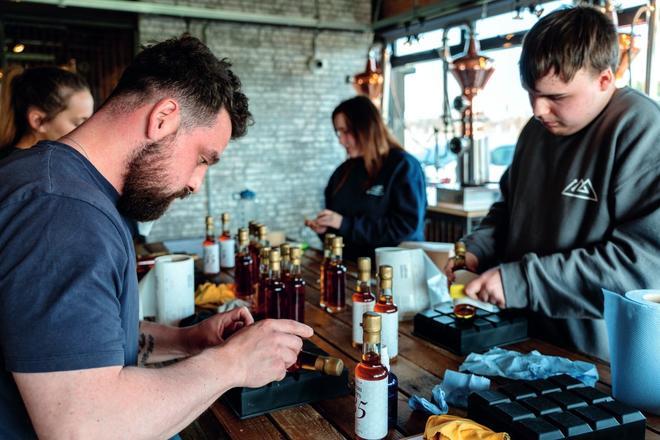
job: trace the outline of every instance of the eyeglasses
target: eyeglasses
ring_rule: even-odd
[[[342,128],[338,129],[335,129],[335,133],[338,138],[342,136],[343,135],[351,134],[351,131],[347,129],[343,129]]]

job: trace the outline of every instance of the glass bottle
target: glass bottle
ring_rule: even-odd
[[[355,368],[355,433],[358,439],[381,439],[387,436],[388,430],[387,410],[388,398],[387,392],[388,370],[382,365],[380,357],[381,345],[381,316],[374,312],[366,312],[363,317],[363,347],[361,360]]]
[[[264,247],[260,249],[260,255],[259,274],[254,285],[254,289],[256,297],[256,302],[255,313],[256,317],[260,319],[266,317],[266,289],[269,282],[270,268],[269,259],[271,248],[269,247]]]
[[[299,322],[304,323],[305,300],[305,282],[302,276],[301,260],[302,250],[297,247],[293,247],[290,249],[291,257],[291,266],[287,280],[287,294],[289,306],[289,318]]]
[[[398,415],[398,377],[392,372],[389,359],[387,346],[382,345],[381,352],[381,360],[383,365],[388,371],[388,429],[392,429],[396,426]]]
[[[327,262],[325,272],[325,297],[326,310],[330,313],[336,313],[342,311],[345,307],[345,295],[346,273],[346,268],[343,264],[342,257],[343,240],[341,236],[337,236],[332,239],[332,247],[330,260]]]
[[[384,265],[379,266],[379,296],[373,310],[382,316],[382,338],[383,344],[387,346],[391,364],[397,361],[398,349],[398,307],[393,303],[392,285],[393,271],[392,266]]]
[[[220,271],[219,250],[219,246],[215,239],[213,216],[206,216],[205,220],[206,226],[206,236],[203,245],[203,273],[208,277],[216,276]]]
[[[325,356],[312,353],[303,350],[299,352],[296,362],[287,369],[287,371],[292,372],[302,370],[317,371],[327,375],[335,376],[339,376],[342,374],[344,367],[343,361],[341,359],[329,356]]]
[[[282,274],[285,279],[290,269],[291,260],[290,255],[291,245],[288,243],[282,243],[279,247],[282,260],[281,265]]]
[[[267,239],[268,231],[268,227],[262,224],[260,224],[255,227],[256,233],[256,241],[251,249],[253,260],[253,273],[257,274],[257,277],[259,273],[261,249],[265,247],[271,247]]]
[[[336,235],[331,233],[327,233],[324,237],[323,257],[320,266],[319,284],[320,290],[320,295],[319,306],[324,309],[326,305],[325,302],[325,272],[326,266],[330,258],[332,240]]]
[[[458,241],[454,247],[454,264],[452,268],[455,278],[452,286],[451,282],[449,288],[451,298],[454,305],[454,313],[457,318],[457,323],[464,324],[471,320],[476,315],[476,309],[473,305],[462,303],[462,299],[464,296],[464,286],[479,275],[468,270],[466,263],[466,246],[464,242]]]
[[[266,304],[266,317],[274,319],[288,319],[289,311],[285,286],[281,279],[281,257],[279,249],[272,249],[269,256],[270,268],[269,278],[266,284],[265,294]]]
[[[235,241],[231,236],[229,224],[230,224],[230,214],[226,212],[221,214],[222,232],[219,238],[220,248],[220,268],[235,268]]]
[[[251,268],[252,264],[252,258],[248,249],[249,239],[249,233],[247,228],[240,228],[238,234],[238,252],[236,258],[235,271],[236,293],[238,298],[247,301],[251,304],[250,309],[254,313],[255,299],[254,285]]]
[[[352,296],[352,343],[353,347],[362,347],[362,317],[365,312],[369,311],[373,311],[376,299],[371,290],[371,259],[368,257],[360,257],[357,262],[358,266],[358,278],[355,290]]]

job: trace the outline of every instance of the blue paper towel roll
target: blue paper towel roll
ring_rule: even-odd
[[[617,399],[631,406],[660,415],[660,290],[635,290],[622,295],[602,289],[605,297],[604,312],[608,335],[611,361],[612,395]]]

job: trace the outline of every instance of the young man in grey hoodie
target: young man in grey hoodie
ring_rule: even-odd
[[[531,334],[606,359],[608,355],[607,336],[603,319],[603,298],[601,288],[622,292],[632,289],[660,287],[660,108],[656,102],[630,88],[616,88],[614,73],[618,60],[617,32],[610,20],[599,11],[586,6],[555,11],[538,21],[525,37],[520,62],[520,73],[523,85],[528,92],[534,115],[521,131],[512,164],[500,181],[502,196],[492,207],[477,230],[462,239],[467,244],[467,267],[482,274],[466,286],[467,295],[507,308],[526,308],[529,312]],[[453,280],[451,260],[445,269],[449,278]]]

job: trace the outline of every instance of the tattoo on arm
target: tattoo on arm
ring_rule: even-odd
[[[141,333],[139,337],[139,342],[138,340],[139,348],[139,353],[141,353],[141,357],[139,359],[139,365],[146,365],[150,355],[153,353],[155,342],[154,335]]]

